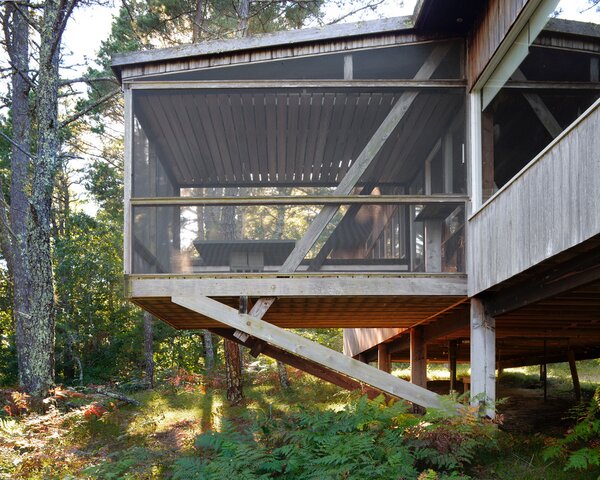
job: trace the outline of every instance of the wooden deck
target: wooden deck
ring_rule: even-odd
[[[182,329],[215,328],[223,327],[213,320],[186,310],[172,302],[171,298],[176,295],[199,296],[209,296],[233,307],[237,306],[240,296],[247,296],[254,300],[266,297],[278,297],[263,319],[273,324],[287,328],[312,328],[355,327],[367,325],[375,327],[407,327],[436,315],[466,298],[466,276],[457,274],[421,275],[412,274],[403,276],[374,275],[370,276],[350,275],[293,275],[283,279],[273,275],[256,276],[232,275],[220,278],[173,276],[129,276],[128,296],[133,302],[176,328]]]

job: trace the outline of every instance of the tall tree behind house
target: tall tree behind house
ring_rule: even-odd
[[[29,394],[42,395],[53,385],[54,369],[54,354],[55,316],[51,242],[51,211],[54,182],[61,163],[59,133],[61,126],[58,116],[59,78],[59,60],[62,35],[78,0],[48,0],[40,6],[35,18],[28,3],[5,2],[2,11],[3,45],[9,60],[11,71],[12,148],[10,182],[10,197],[0,204],[0,235],[3,256],[6,260],[14,288],[13,305],[19,373],[19,382]],[[30,42],[30,31],[33,27],[40,42]],[[35,46],[30,51],[30,43]]]

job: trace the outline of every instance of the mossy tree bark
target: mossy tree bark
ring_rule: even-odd
[[[2,16],[4,39],[11,66],[13,130],[10,189],[10,207],[3,201],[0,207],[1,224],[0,233],[3,254],[7,261],[14,288],[14,309],[19,377],[19,381],[26,392],[35,396],[44,396],[54,383],[54,292],[51,247],[51,208],[55,176],[60,166],[58,106],[59,72],[59,52],[63,31],[78,0],[46,0],[40,17],[33,21],[26,3],[17,5],[13,2],[5,2]],[[35,25],[39,36],[39,48],[36,62],[30,62],[29,37],[31,25]],[[38,70],[32,75],[31,64],[37,64]],[[31,133],[35,126],[35,136]]]

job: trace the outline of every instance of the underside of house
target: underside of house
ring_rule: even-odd
[[[126,110],[125,257],[127,292],[131,301],[178,329],[206,329],[250,348],[252,355],[265,354],[345,388],[402,398],[425,407],[440,406],[438,395],[427,390],[427,362],[448,362],[454,389],[457,362],[471,363],[471,392],[482,401],[494,401],[496,368],[530,365],[600,357],[600,110],[600,25],[550,18],[557,1],[497,0],[465,2],[419,1],[413,16],[301,30],[118,55],[112,66],[123,83]],[[292,333],[289,328],[344,328],[344,355]],[[411,362],[411,383],[389,375],[392,361]]]

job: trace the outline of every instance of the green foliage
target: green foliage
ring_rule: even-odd
[[[136,446],[128,449],[123,452],[119,452],[118,455],[113,454],[105,461],[97,465],[86,468],[83,472],[87,477],[109,480],[133,479],[140,478],[140,473],[148,469],[148,463],[157,460],[155,455],[146,448]]]
[[[547,460],[560,458],[565,461],[564,470],[578,470],[582,471],[586,470],[595,469],[600,473],[600,387],[598,387],[595,394],[587,406],[581,412],[581,409],[576,409],[575,413],[579,413],[579,418],[577,423],[567,434],[564,438],[551,443],[544,451],[544,458]]]
[[[339,411],[319,411],[307,408],[282,419],[256,415],[251,419],[253,427],[241,432],[228,423],[221,432],[210,432],[200,435],[196,441],[197,456],[180,458],[174,465],[174,479],[207,479],[234,478],[255,479],[282,478],[303,480],[310,479],[418,478],[420,471],[430,469],[425,478],[452,478],[470,464],[477,448],[492,441],[494,427],[470,415],[452,418],[437,414],[421,417],[408,413],[406,404],[400,402],[388,405],[381,399],[370,401],[363,397]]]
[[[12,311],[12,289],[7,269],[1,265],[2,261],[0,259],[0,385],[15,385],[17,382],[17,358],[14,337],[14,327]]]

